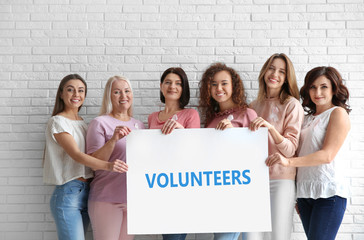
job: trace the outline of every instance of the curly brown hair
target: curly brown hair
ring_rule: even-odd
[[[309,93],[310,88],[314,81],[319,77],[324,76],[330,81],[332,85],[332,89],[333,93],[332,102],[335,106],[339,106],[345,109],[348,114],[351,110],[347,102],[349,98],[349,92],[346,86],[344,85],[343,80],[339,72],[335,68],[331,67],[322,66],[314,68],[307,73],[305,77],[304,84],[300,90],[300,93],[302,101],[302,105],[305,111],[309,114],[314,114],[316,111],[316,106],[311,99]]]
[[[248,105],[246,101],[246,95],[245,91],[240,75],[232,68],[227,66],[223,63],[214,63],[208,67],[205,71],[199,84],[200,95],[199,106],[200,111],[204,120],[206,126],[213,118],[215,114],[220,111],[220,108],[218,102],[214,100],[214,99],[211,95],[211,83],[216,73],[223,71],[227,72],[231,75],[232,81],[232,99],[235,104],[239,107],[246,109]]]

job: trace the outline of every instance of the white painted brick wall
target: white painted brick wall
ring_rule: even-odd
[[[283,52],[290,56],[295,66],[300,87],[307,71],[318,65],[333,65],[346,77],[351,94],[352,115],[352,135],[350,139],[351,152],[347,159],[352,193],[338,239],[358,240],[364,238],[364,117],[364,0],[135,0],[0,0],[0,240],[56,240],[55,227],[49,211],[49,199],[54,187],[42,184],[41,158],[43,153],[45,124],[51,113],[57,86],[62,77],[72,72],[76,72],[85,77],[90,89],[82,114],[88,121],[98,114],[104,84],[110,76],[117,74],[125,75],[131,79],[134,89],[135,116],[145,122],[148,114],[160,108],[158,82],[162,71],[171,66],[181,66],[186,70],[191,82],[192,90],[191,107],[198,104],[197,94],[198,82],[205,68],[214,61],[223,61],[237,69],[242,75],[250,100],[254,99],[257,93],[257,77],[260,69],[267,57],[276,52]],[[299,217],[295,214],[293,240],[305,239]],[[188,239],[210,239],[210,234],[191,235]],[[161,236],[139,236],[135,239],[161,239]],[[87,239],[93,239],[89,231]]]

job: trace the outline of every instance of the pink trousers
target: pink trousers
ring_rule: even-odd
[[[133,240],[135,236],[127,234],[127,211],[126,204],[114,203],[105,202],[89,201],[88,204],[88,210],[91,222],[93,233],[94,240]]]

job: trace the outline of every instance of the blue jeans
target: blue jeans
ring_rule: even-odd
[[[88,214],[87,203],[89,191],[89,183],[84,182],[77,180],[73,180],[62,185],[57,185],[54,191],[50,201],[50,205],[51,211],[56,223],[58,238],[60,240],[84,240],[87,229],[90,221]]]
[[[338,196],[332,196],[334,197],[314,199],[308,198],[298,198],[297,201],[298,208],[300,213],[300,217],[308,240],[334,240],[341,224],[345,211],[347,202],[347,198],[342,198]]]
[[[214,233],[214,240],[237,240],[240,234],[240,232],[229,232],[225,233]]]
[[[185,240],[185,239],[187,235],[188,234],[162,234],[163,238],[163,240]]]

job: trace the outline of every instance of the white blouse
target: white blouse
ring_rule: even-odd
[[[314,199],[331,197],[335,195],[345,198],[349,197],[349,190],[347,182],[344,177],[345,167],[348,163],[348,159],[345,155],[348,146],[346,140],[335,158],[330,164],[324,164],[316,166],[306,167],[298,167],[296,182],[297,186],[297,198],[312,198]],[[313,153],[322,149],[328,125],[332,111],[338,107],[333,107],[316,116],[310,115],[306,115],[302,127],[299,146],[297,152],[299,156],[304,156]]]
[[[71,158],[57,142],[53,135],[55,134],[65,132],[73,136],[81,152],[85,152],[85,139],[87,128],[87,124],[82,120],[71,120],[59,115],[57,115],[50,118],[47,124],[45,135],[46,135],[46,143],[43,168],[43,181],[48,184],[61,185],[80,177],[87,179],[93,177],[93,171],[89,168],[77,162]]]

